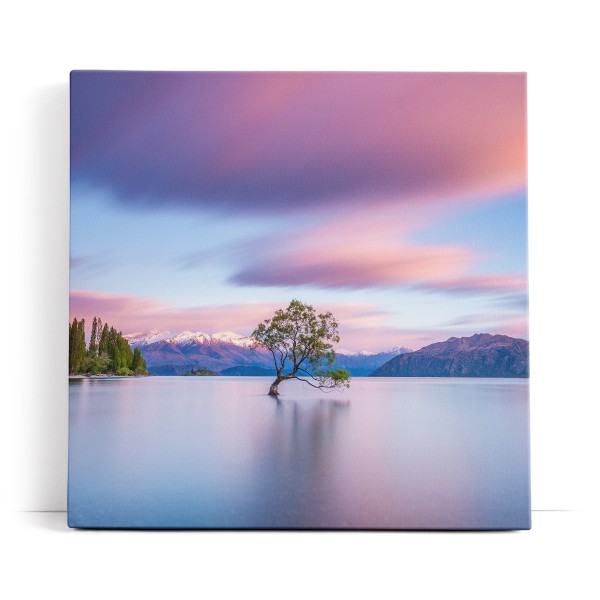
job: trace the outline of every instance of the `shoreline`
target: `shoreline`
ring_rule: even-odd
[[[73,375],[69,374],[68,379],[95,379],[118,378],[137,378],[150,377],[150,374],[146,375],[138,375],[134,374],[128,375],[118,375],[115,373],[110,373],[106,374],[101,374],[94,375],[82,374],[77,374]]]

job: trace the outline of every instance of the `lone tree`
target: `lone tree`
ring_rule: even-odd
[[[270,387],[268,394],[276,398],[279,394],[278,387],[281,382],[290,379],[298,379],[318,389],[337,389],[350,386],[350,373],[343,369],[332,369],[336,356],[332,346],[340,340],[337,330],[338,324],[331,312],[317,315],[313,307],[293,299],[286,310],[279,309],[271,319],[267,319],[258,325],[251,336],[256,340],[255,347],[265,347],[270,351],[273,357],[277,375]]]

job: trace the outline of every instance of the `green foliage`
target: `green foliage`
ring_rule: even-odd
[[[98,344],[98,354],[107,354],[108,345],[109,331],[108,324],[104,324],[100,334],[100,338]]]
[[[137,375],[147,375],[148,373],[145,360],[142,355],[140,350],[136,347],[133,352],[133,356],[131,366],[131,370]]]
[[[115,372],[117,372],[123,368],[129,369],[133,361],[133,353],[127,341],[122,337],[121,333],[116,331],[113,326],[108,331],[107,345],[106,349],[110,360],[110,369]]]
[[[276,379],[271,386],[269,393],[274,396],[278,396],[278,384],[288,379],[299,379],[318,389],[332,389],[350,386],[350,374],[344,369],[332,370],[336,355],[332,345],[339,342],[338,323],[331,312],[316,314],[314,308],[297,300],[292,300],[287,309],[279,309],[271,319],[267,319],[257,326],[252,334],[257,346],[265,347],[271,352],[277,373]]]
[[[73,374],[78,373],[85,357],[85,322],[83,318],[80,322],[75,318],[69,328],[69,373]]]
[[[92,375],[98,375],[102,373],[109,373],[109,361],[107,355],[97,355],[88,353],[82,364],[80,371],[87,374],[88,373]]]
[[[100,341],[101,334],[103,329],[102,321],[99,317],[97,320],[97,326],[95,344],[97,350],[98,350]]]
[[[140,369],[146,371],[146,365],[145,361],[142,356],[141,351],[136,347],[133,352],[133,358],[132,360],[131,369],[136,372]]]
[[[208,369],[201,369],[195,370],[193,367],[190,372],[183,374],[186,376],[215,376],[218,374]]]
[[[132,350],[127,341],[115,328],[102,323],[101,319],[94,317],[88,350],[86,352],[85,337],[85,321],[74,319],[73,323],[69,325],[69,374],[89,374],[93,375],[115,373],[119,375],[147,375],[146,363],[139,349]]]
[[[97,330],[98,322],[96,316],[93,319],[92,327],[88,349],[90,354],[95,355],[97,350],[97,342],[96,344],[97,336]]]

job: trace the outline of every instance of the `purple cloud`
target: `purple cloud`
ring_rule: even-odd
[[[490,192],[524,185],[526,177],[525,75],[521,74],[379,73],[171,73],[77,71],[72,73],[71,159],[73,180],[110,190],[118,200],[131,206],[208,209],[222,212],[283,213],[302,208],[367,203],[377,198],[393,198],[398,203],[415,194],[425,199],[442,195]]]

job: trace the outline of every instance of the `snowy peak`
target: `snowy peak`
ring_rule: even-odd
[[[386,353],[392,354],[390,353],[399,354],[403,354],[412,352],[411,348],[405,347],[394,347],[385,352]]]
[[[180,333],[175,336],[168,339],[165,341],[179,345],[188,345],[193,343],[202,344],[206,343],[211,341],[211,337],[209,334],[202,332],[197,332],[185,331]]]
[[[255,342],[254,339],[249,337],[240,335],[233,332],[219,332],[212,335],[213,339],[223,343],[227,343],[242,347],[248,348],[253,346]]]
[[[138,332],[122,336],[129,342],[131,347],[139,347],[146,346],[155,342],[167,339],[173,334],[169,331],[152,330],[147,332]]]
[[[243,348],[252,348],[255,344],[255,340],[250,337],[241,335],[231,331],[219,332],[212,334],[199,331],[184,331],[174,335],[169,331],[152,330],[145,332],[138,332],[125,335],[124,337],[132,347],[144,347],[162,341],[183,347],[192,345],[217,344],[227,344]],[[385,355],[395,355],[410,352],[410,349],[403,347],[395,347],[382,352],[362,351],[354,352],[336,348],[336,354],[351,357],[363,358]]]
[[[132,347],[142,347],[147,346],[156,342],[163,341],[179,346],[199,345],[215,343],[218,344],[228,344],[244,348],[251,348],[254,344],[253,338],[241,335],[230,331],[211,334],[199,331],[195,332],[189,331],[184,331],[175,335],[168,331],[163,331],[153,330],[146,332],[139,332],[125,335],[124,337],[129,342]]]

